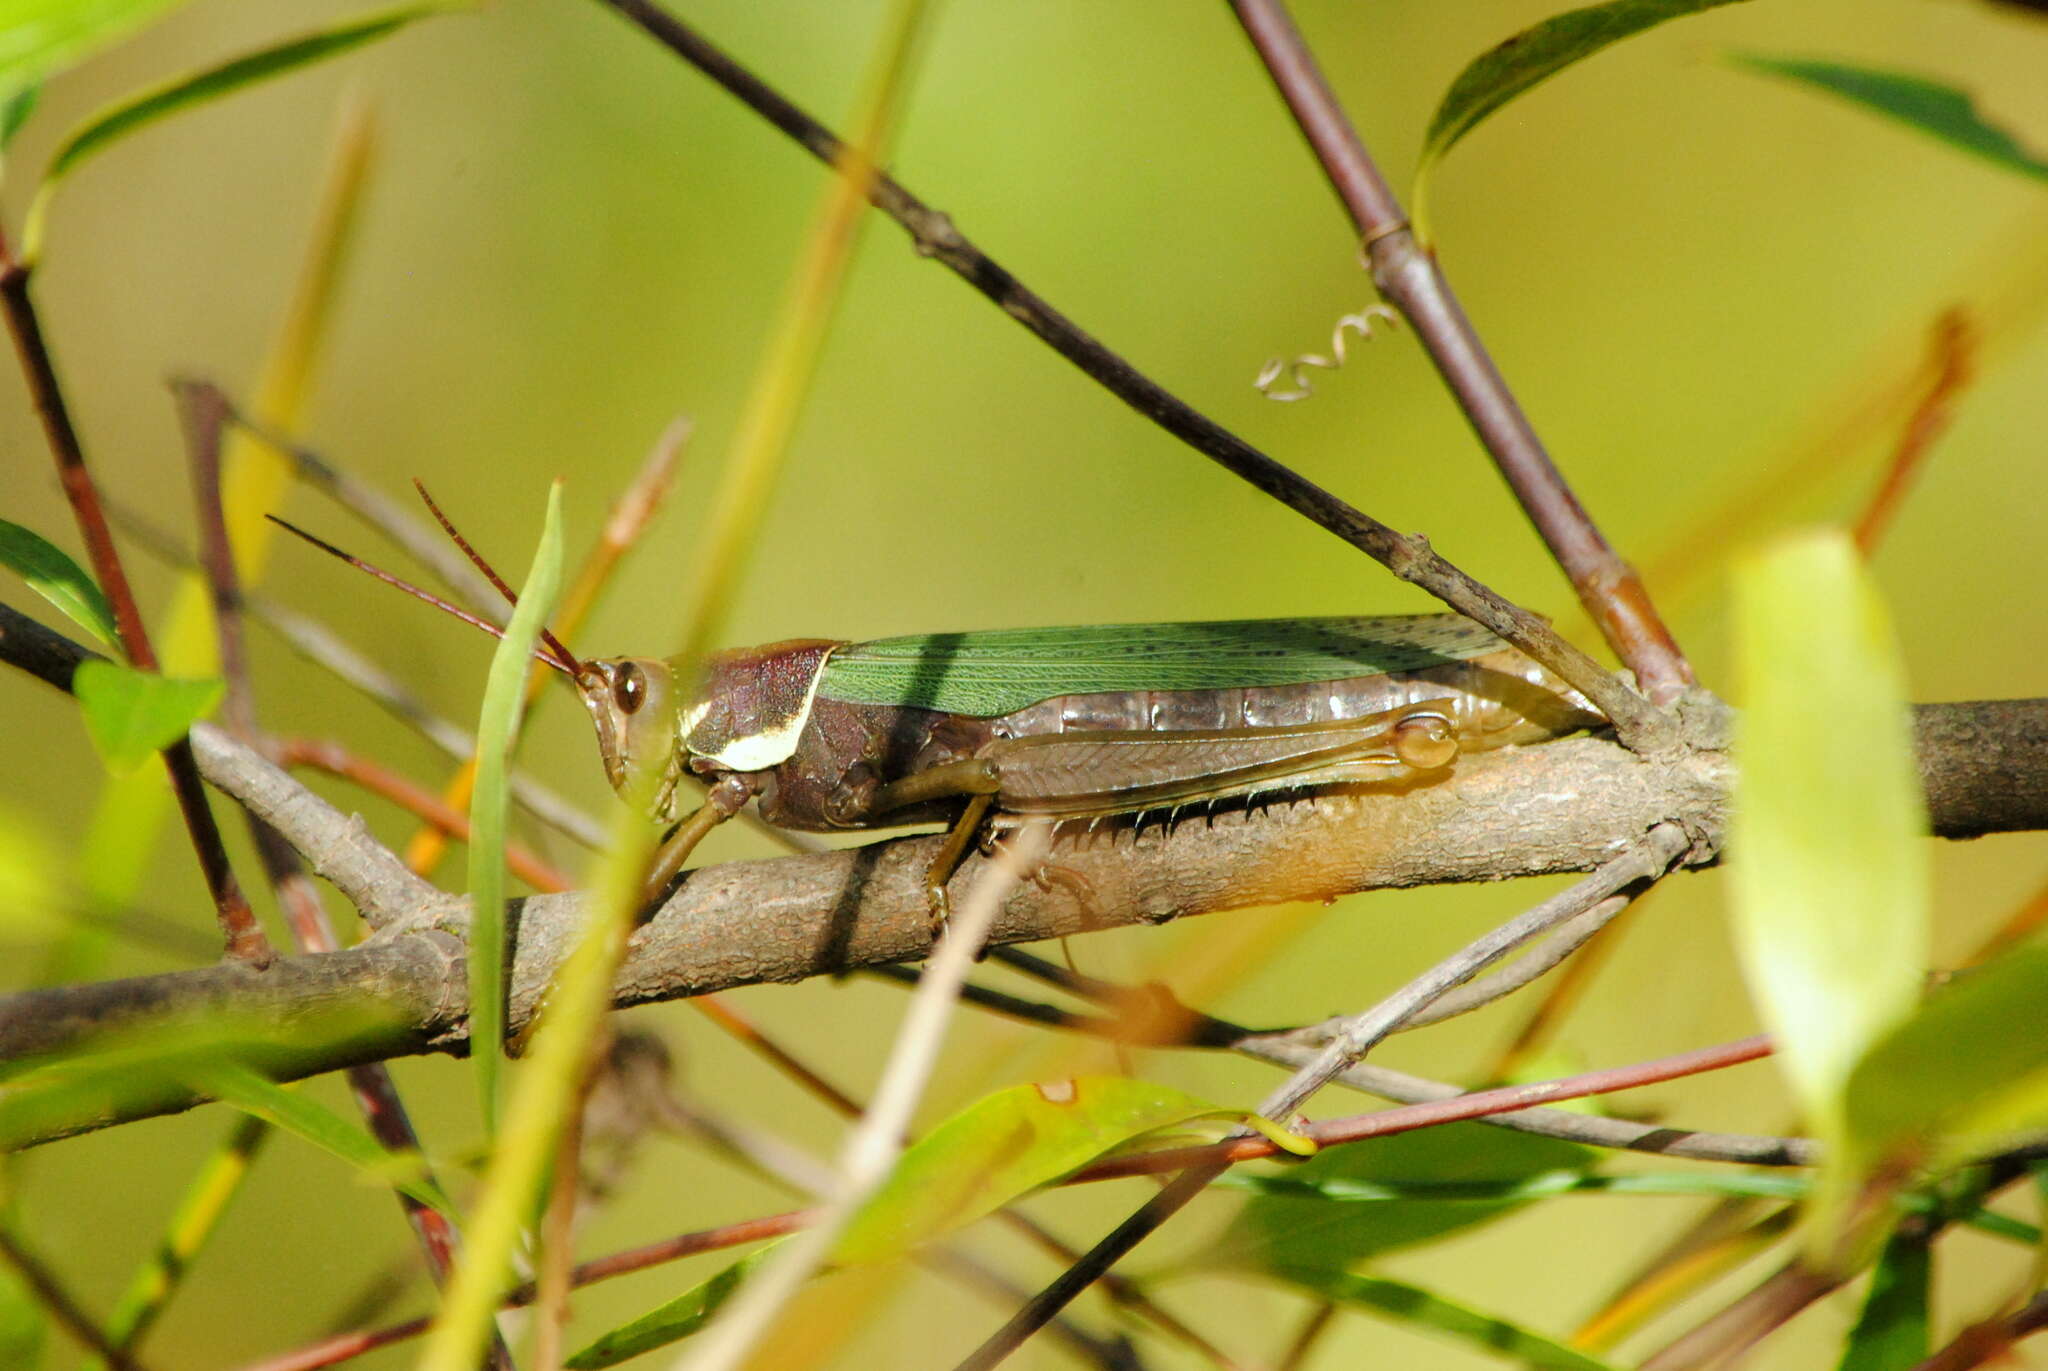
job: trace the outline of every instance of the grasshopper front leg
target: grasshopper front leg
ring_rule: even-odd
[[[753,796],[756,786],[736,774],[726,773],[713,783],[706,795],[705,803],[687,817],[662,843],[642,887],[643,908],[651,910],[677,878],[697,845],[716,826],[739,812]]]

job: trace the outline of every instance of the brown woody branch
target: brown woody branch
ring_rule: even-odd
[[[1471,756],[1443,781],[1396,791],[1367,789],[1163,824],[1062,837],[1052,855],[1057,877],[1013,893],[996,925],[995,942],[1010,943],[1372,889],[1588,870],[1611,857],[1620,842],[1668,819],[1685,825],[1700,855],[1717,851],[1733,771],[1724,752],[1703,749],[1661,763],[1643,760],[1600,737]],[[192,741],[208,780],[261,814],[361,909],[378,933],[353,949],[281,960],[267,970],[224,965],[0,998],[0,1061],[75,1049],[98,1034],[224,1011],[285,1027],[325,1005],[375,1004],[392,1017],[386,1028],[314,1056],[274,1062],[281,1074],[303,1076],[378,1058],[467,1047],[463,902],[414,877],[362,827],[217,730],[201,726]],[[931,943],[921,879],[938,839],[912,836],[837,852],[715,866],[695,872],[636,936],[618,981],[617,1004],[626,1006],[920,959]],[[2048,700],[1919,706],[1915,714],[1935,833],[1947,837],[2048,828]],[[571,894],[514,901],[513,1029],[525,1024],[583,918],[582,896]],[[85,649],[0,605],[0,657],[64,689]],[[169,1089],[128,1117],[185,1108],[195,1099]],[[48,1138],[119,1120],[93,1117],[50,1126]],[[957,877],[956,895],[979,874],[978,859]]]

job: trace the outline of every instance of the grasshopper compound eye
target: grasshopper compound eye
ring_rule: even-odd
[[[648,691],[645,674],[637,664],[628,661],[620,665],[614,677],[612,692],[615,705],[623,714],[630,715],[637,713],[646,701]]]
[[[1438,770],[1451,764],[1458,755],[1459,747],[1456,731],[1451,722],[1443,715],[1432,713],[1418,713],[1403,718],[1394,728],[1394,750],[1404,764],[1418,771]]]

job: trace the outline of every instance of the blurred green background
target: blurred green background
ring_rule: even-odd
[[[2028,695],[2048,690],[2048,461],[2048,198],[2042,189],[1830,100],[1723,65],[1729,48],[1857,60],[1962,82],[2007,125],[2048,146],[2048,24],[1962,0],[1823,0],[1733,7],[1631,41],[1511,105],[1448,158],[1431,200],[1442,258],[1476,323],[1583,500],[1657,593],[1709,684],[1725,679],[1722,559],[1734,543],[1861,508],[1897,426],[1854,427],[1859,406],[1907,395],[1935,317],[1958,306],[1985,337],[1981,370],[1877,561],[1919,700]],[[379,149],[306,430],[318,448],[392,492],[421,475],[482,548],[523,567],[551,475],[566,476],[574,548],[673,415],[699,423],[676,497],[580,643],[593,652],[666,653],[701,516],[821,179],[812,161],[706,81],[585,0],[501,0],[149,130],[82,170],[56,203],[38,298],[97,473],[114,495],[190,532],[188,483],[164,378],[192,372],[249,395],[298,271],[338,110],[353,98],[373,111]],[[1002,263],[1137,365],[1255,443],[1521,601],[1572,623],[1570,596],[1405,332],[1381,337],[1298,406],[1261,400],[1249,380],[1268,355],[1325,349],[1332,321],[1371,298],[1337,207],[1224,7],[1149,0],[981,0],[942,7],[916,79],[894,169]],[[1135,417],[875,220],[732,622],[734,642],[1046,623],[1429,610],[1424,598]],[[1416,891],[1090,938],[1072,949],[1088,972],[1168,983],[1188,1002],[1263,1025],[1358,1008],[1549,886]],[[291,1140],[277,1141],[146,1351],[155,1367],[228,1366],[314,1337],[413,1247],[391,1200]],[[1385,1271],[1562,1334],[1696,1211],[1693,1201],[1567,1199],[1383,1265]],[[17,1173],[25,1223],[92,1309],[108,1305],[228,1119],[210,1109],[41,1149]],[[1753,1031],[1724,930],[1717,876],[1661,891],[1565,1031],[1554,1069],[1621,1063]],[[1301,2],[1297,18],[1397,187],[1442,89],[1470,56],[1552,11],[1547,3]],[[58,135],[109,98],[349,10],[333,4],[203,2],[56,81],[9,157],[9,225]],[[763,1365],[948,1366],[1007,1312],[925,1272],[823,1285],[797,1323],[820,1340]],[[268,587],[382,657],[453,718],[473,715],[489,653],[483,641],[299,548],[279,549]],[[876,1],[689,0],[688,19],[831,124],[843,124],[882,13]],[[74,844],[101,780],[70,703],[13,673],[0,675],[0,820]],[[784,1195],[695,1150],[659,1139],[579,1239],[583,1256],[788,1206]],[[742,991],[735,1002],[856,1094],[870,1087],[903,1000],[899,990],[861,981]],[[629,1016],[669,1040],[691,1095],[823,1153],[839,1123],[678,1005]],[[436,784],[439,756],[257,630],[252,641],[263,722],[278,733],[337,738]],[[2048,838],[1939,845],[1940,958],[1956,961],[2041,884]],[[959,1027],[925,1117],[1013,1080],[1116,1066],[1110,1052],[971,1015]],[[1247,1361],[1277,1357],[1306,1306],[1281,1290],[1207,1276],[1165,1287],[1164,1301]],[[1696,1126],[1777,1131],[1787,1107],[1768,1065],[1627,1098],[1625,1105]],[[6,515],[78,550],[18,379],[0,381]],[[1450,1079],[1478,1070],[1521,1020],[1514,1005],[1389,1045],[1387,1063]],[[609,814],[586,723],[559,700],[541,714],[525,755],[532,771]],[[430,1146],[451,1155],[476,1136],[465,1068],[424,1060],[397,1069]],[[1491,1362],[1351,1315],[1310,1362],[1459,1368]],[[1949,1240],[1940,1313],[1950,1323],[1987,1313],[2013,1264],[1968,1234]],[[582,1292],[572,1344],[714,1270],[714,1257]],[[1237,1059],[1140,1053],[1135,1069],[1219,1099],[1250,1102],[1271,1075]],[[1146,1192],[1129,1182],[1033,1202],[1052,1227],[1083,1246]],[[164,841],[146,904],[202,932],[212,923],[188,852]],[[1820,1305],[1754,1364],[1819,1365],[1856,1308],[1848,1294]],[[1200,1248],[1236,1202],[1218,1196],[1142,1251],[1138,1271]],[[1005,1233],[966,1239],[1034,1288],[1053,1271]],[[300,490],[290,514],[385,559],[347,517]],[[379,801],[313,781],[396,843],[410,825]],[[173,575],[138,554],[129,563],[151,612],[165,605]],[[168,953],[119,944],[108,974],[182,965]],[[713,860],[771,852],[737,829],[714,837]],[[9,950],[9,985],[29,980],[42,954]],[[1645,1351],[1688,1324],[1683,1314],[1630,1346]],[[1369,1107],[1331,1091],[1319,1116]],[[1200,1364],[1154,1342],[1155,1366]],[[1016,1366],[1069,1364],[1035,1345]]]

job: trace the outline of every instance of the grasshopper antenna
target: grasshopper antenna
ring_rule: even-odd
[[[440,609],[450,615],[497,638],[503,639],[505,633],[501,627],[337,547],[273,514],[265,514],[267,519],[312,545],[375,578]],[[535,650],[534,657],[574,680],[582,664],[548,633],[549,651]]]
[[[516,604],[518,595],[458,530],[429,493],[421,480],[414,477],[413,485],[440,525],[478,570],[510,602]],[[551,651],[564,662],[574,663],[578,660],[555,635],[543,626],[541,636]]]

